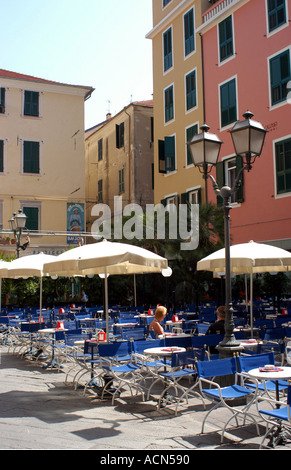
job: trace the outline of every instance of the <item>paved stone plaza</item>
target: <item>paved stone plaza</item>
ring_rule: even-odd
[[[261,439],[256,433],[255,428],[252,424],[235,429],[230,429],[226,436],[225,442],[221,444],[219,431],[220,419],[226,411],[221,410],[214,412],[206,428],[206,434],[201,435],[201,423],[205,413],[200,398],[191,398],[187,406],[180,408],[176,417],[172,409],[163,409],[157,412],[155,400],[142,402],[140,397],[125,393],[112,405],[110,400],[101,400],[88,392],[85,397],[82,390],[76,390],[71,386],[64,383],[65,373],[45,369],[39,364],[33,363],[7,352],[6,346],[0,346],[1,357],[0,372],[0,449],[5,450],[51,450],[55,449],[76,450],[123,451],[127,452],[137,450],[159,454],[159,451],[185,452],[190,455],[193,450],[235,449],[240,450],[258,450]],[[277,447],[277,450],[291,449],[290,443]],[[260,426],[261,436],[264,432],[264,427]]]

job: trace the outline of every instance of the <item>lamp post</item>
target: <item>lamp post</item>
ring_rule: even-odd
[[[19,258],[19,252],[21,245],[20,245],[22,233],[25,228],[27,216],[25,215],[21,209],[19,209],[17,214],[14,212],[12,216],[9,220],[10,225],[15,237],[16,241],[16,246],[17,258]],[[27,247],[23,248],[24,249]]]
[[[216,194],[221,196],[223,200],[224,222],[225,250],[225,301],[226,305],[225,334],[223,339],[218,348],[223,358],[224,357],[234,353],[232,351],[240,349],[240,345],[237,341],[233,332],[234,328],[231,283],[230,239],[230,223],[231,197],[240,187],[242,176],[244,170],[250,171],[255,160],[261,153],[263,148],[266,132],[267,132],[259,122],[252,120],[253,115],[249,110],[242,116],[246,119],[242,121],[238,121],[230,131],[236,155],[241,156],[243,160],[242,168],[238,174],[232,188],[226,185],[221,188],[219,188],[213,176],[209,174],[213,166],[217,164],[222,143],[216,135],[208,133],[209,127],[205,125],[201,127],[201,133],[194,136],[192,140],[188,143],[193,160],[194,165],[201,169],[206,182],[208,177],[212,180],[213,188]]]

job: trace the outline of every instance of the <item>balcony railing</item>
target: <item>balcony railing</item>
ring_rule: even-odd
[[[204,12],[202,16],[203,16],[203,23],[210,21],[228,9],[235,4],[240,2],[242,0],[223,0],[213,1],[213,0],[208,3],[212,3],[211,7]]]

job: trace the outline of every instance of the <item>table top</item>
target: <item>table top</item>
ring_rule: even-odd
[[[266,380],[273,379],[271,380],[282,379],[290,379],[291,377],[291,367],[284,367],[278,366],[275,371],[269,370],[271,371],[262,371],[261,368],[251,369],[253,370],[248,371],[248,374],[252,377],[259,379]]]
[[[52,328],[48,328],[46,329],[42,329],[38,330],[38,333],[43,334],[52,334],[58,332],[64,332],[69,330],[65,329],[58,329]]]
[[[146,354],[154,355],[167,356],[171,355],[174,353],[186,352],[186,349],[182,347],[168,346],[163,346],[165,347],[161,347],[149,348],[145,349],[144,352]]]

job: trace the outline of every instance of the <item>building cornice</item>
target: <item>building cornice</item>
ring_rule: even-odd
[[[147,39],[152,39],[158,34],[165,29],[166,26],[172,22],[174,18],[178,16],[184,9],[193,4],[193,0],[182,0],[182,2],[170,12],[156,25],[153,28],[146,36]]]

